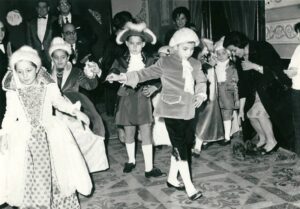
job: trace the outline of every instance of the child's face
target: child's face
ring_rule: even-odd
[[[229,59],[229,53],[225,50],[227,49],[221,49],[216,51],[217,59],[218,61],[223,62]]]
[[[69,55],[63,50],[57,49],[59,50],[55,50],[52,55],[52,59],[57,69],[58,68],[63,69],[66,65],[69,59]]]
[[[186,42],[188,43],[183,43],[179,44],[176,46],[176,50],[178,55],[181,59],[187,59],[191,57],[194,51],[195,43],[193,42]]]
[[[36,66],[31,62],[29,61],[24,60],[17,62],[15,66],[15,70],[20,82],[25,85],[29,85],[33,84],[36,78],[36,77],[38,70]]]
[[[142,50],[145,45],[145,43],[142,39],[141,37],[137,36],[131,36],[126,42],[126,44],[129,50],[130,54],[135,54],[133,55],[141,53]]]

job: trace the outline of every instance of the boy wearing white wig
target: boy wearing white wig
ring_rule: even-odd
[[[237,85],[238,81],[238,76],[237,71],[235,65],[231,62],[230,57],[230,52],[226,50],[223,46],[223,42],[224,38],[222,38],[217,42],[215,43],[214,50],[216,54],[217,63],[215,69],[218,85],[217,83],[218,88],[219,102],[221,110],[223,120],[224,128],[224,141],[222,141],[222,145],[226,145],[230,143],[230,137],[232,124],[233,112],[234,109],[238,109],[239,104],[238,87]]]
[[[167,130],[173,147],[167,186],[179,190],[185,189],[190,200],[195,200],[201,197],[202,193],[195,188],[191,180],[188,162],[189,154],[194,138],[194,126],[193,119],[195,115],[195,108],[199,107],[207,98],[206,91],[206,78],[201,69],[201,62],[191,57],[195,48],[199,43],[198,37],[194,31],[188,28],[183,28],[174,33],[170,41],[169,46],[174,48],[174,53],[169,56],[162,57],[153,65],[142,70],[119,75],[113,74],[108,75],[107,80],[111,81],[118,81],[134,88],[139,83],[149,80],[161,78],[162,88],[160,99],[154,112],[155,116],[164,118]],[[183,184],[177,178],[178,170],[182,178]]]

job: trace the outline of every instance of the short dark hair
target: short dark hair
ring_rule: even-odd
[[[175,20],[182,14],[184,14],[187,19],[187,23],[189,23],[191,18],[190,11],[185,7],[178,7],[174,9],[172,13],[172,17],[173,21],[177,21]]]
[[[236,31],[232,31],[226,35],[224,40],[223,45],[225,48],[231,45],[242,49],[243,48],[247,45],[248,45],[249,41],[248,37],[244,34],[240,32]]]
[[[295,24],[294,27],[295,32],[298,33],[300,32],[300,22],[299,22]]]
[[[113,17],[113,25],[118,31],[118,29],[122,29],[126,23],[133,20],[133,18],[130,12],[126,11],[122,11],[118,13]]]
[[[49,1],[50,0],[36,0],[36,7],[38,7],[39,3],[44,2],[42,3],[46,3],[48,7],[50,6]]]

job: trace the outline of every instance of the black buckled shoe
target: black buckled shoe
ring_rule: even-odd
[[[181,191],[185,190],[185,187],[183,183],[179,183],[179,184],[180,185],[176,186],[172,184],[167,181],[167,183],[166,183],[169,188],[173,188],[179,191]]]
[[[166,173],[162,172],[159,168],[153,167],[153,169],[151,171],[147,172],[145,172],[145,176],[146,178],[155,177],[165,177],[166,175]]]
[[[201,196],[202,198],[202,192],[199,191],[197,192],[193,195],[188,198],[192,201],[194,201],[200,198]]]
[[[125,163],[123,171],[125,173],[130,173],[136,166],[136,164],[132,163]]]

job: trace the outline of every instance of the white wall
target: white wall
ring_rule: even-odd
[[[300,21],[300,0],[265,0],[266,14],[266,40],[271,43],[280,55],[281,57],[286,59],[290,59],[292,55],[294,50],[299,42],[293,29],[294,24]]]

